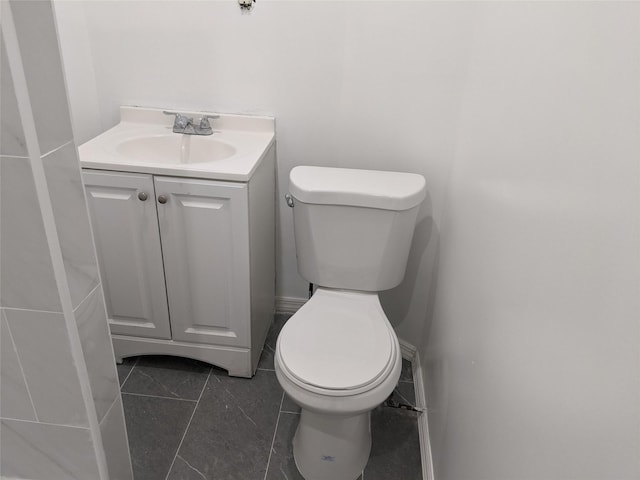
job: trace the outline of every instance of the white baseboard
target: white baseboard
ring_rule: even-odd
[[[275,312],[279,314],[294,314],[307,300],[307,298],[293,297],[287,297],[277,296],[275,299]]]
[[[418,416],[418,425],[420,442],[423,480],[435,480],[433,468],[433,462],[429,435],[427,406],[425,385],[423,380],[422,369],[418,351],[414,348],[415,354],[412,360],[413,374],[416,403],[416,407],[420,408],[424,411]]]
[[[413,364],[417,354],[417,350],[416,347],[401,339],[399,341],[402,357],[403,358],[410,361]]]

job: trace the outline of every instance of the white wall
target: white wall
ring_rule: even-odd
[[[87,28],[73,26],[90,46],[91,68],[67,70],[67,74],[95,84],[101,129],[116,124],[119,104],[273,114],[277,120],[279,198],[280,202],[278,296],[305,297],[306,285],[296,273],[291,214],[282,200],[290,168],[299,164],[329,165],[419,172],[426,176],[429,195],[421,209],[405,283],[382,296],[385,309],[401,337],[417,345],[423,358],[438,480],[492,479],[638,478],[638,409],[638,304],[631,291],[638,292],[638,120],[638,51],[640,28],[638,5],[628,3],[338,2],[287,2],[259,0],[251,14],[242,16],[235,2],[88,2],[73,4],[82,9]],[[87,55],[70,41],[64,58]],[[84,115],[71,94],[75,123]]]
[[[67,73],[66,78],[74,135],[80,145],[105,129],[102,125],[102,120],[99,109],[97,89],[85,15],[82,2],[64,1],[54,1],[55,13],[58,23],[58,39],[60,46],[63,66]]]
[[[454,148],[455,125],[469,46],[474,7],[455,4],[414,3],[401,9],[396,3],[284,2],[260,0],[250,15],[243,15],[235,2],[85,2],[68,4],[57,12],[62,32],[66,27],[75,32],[76,41],[62,42],[70,85],[95,82],[102,127],[107,128],[118,122],[118,105],[127,104],[233,112],[265,113],[276,116],[280,221],[277,295],[306,298],[307,285],[297,274],[290,211],[283,200],[291,167],[300,164],[346,166],[422,173],[427,179],[429,197],[422,207],[406,283],[383,296],[383,302],[403,339],[421,338],[427,299],[421,292],[430,290],[437,235],[437,218]],[[86,110],[86,92],[70,90],[74,123],[84,125],[95,122]],[[84,59],[87,41],[90,46],[93,67],[70,68]],[[87,28],[82,27],[72,8],[84,10]],[[87,140],[100,131],[96,128],[79,141]]]
[[[424,362],[430,409],[429,420],[438,480],[640,479],[640,4],[592,3],[486,4],[477,20],[467,80],[462,95],[453,172],[448,191],[442,232],[435,316],[428,330]]]

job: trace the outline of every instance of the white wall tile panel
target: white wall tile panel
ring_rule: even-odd
[[[6,321],[4,317],[4,313],[0,310],[0,417],[36,421],[35,411],[32,404],[20,362]]]
[[[43,0],[33,2],[13,1],[0,3],[3,12],[2,33],[2,145],[0,149],[1,241],[0,302],[5,316],[0,318],[2,349],[1,381],[3,418],[0,427],[0,478],[107,480],[106,459],[100,447],[102,437],[99,422],[118,395],[117,377],[99,288],[99,281],[78,163],[70,123],[65,87],[51,2]],[[114,415],[110,423],[112,442],[127,443],[125,435],[122,415]],[[9,57],[18,79],[24,74],[27,84],[18,84],[20,119],[16,114],[18,106],[8,68]],[[44,166],[47,188],[37,192],[31,166]],[[29,141],[37,140],[39,147],[27,153],[21,120],[27,121],[26,131]],[[56,260],[57,278],[53,274],[52,258]],[[128,462],[120,465],[120,471],[126,471]],[[92,297],[87,295],[94,290],[99,293]]]
[[[0,244],[0,255],[2,259],[0,274],[0,284],[1,305],[7,307],[51,311],[61,311],[61,306],[38,201],[29,160],[24,158],[3,157],[0,161],[0,233],[2,237]]]
[[[115,399],[120,394],[118,380],[105,309],[102,288],[96,288],[76,309],[75,314],[84,356],[89,376],[94,401],[99,423]]]
[[[44,422],[69,425],[88,426],[87,412],[82,397],[78,376],[71,353],[71,349],[63,315],[58,313],[5,309],[6,318],[12,334],[39,420]]]
[[[121,397],[119,393],[113,404],[100,424],[101,435],[107,458],[107,462],[109,470],[110,480],[133,480],[132,470],[126,430],[123,406]]]
[[[2,134],[2,138],[0,144],[0,155],[21,156],[27,156],[27,152],[25,140],[13,86],[13,82],[6,55],[5,45],[2,41],[0,44],[0,86],[0,122]]]
[[[48,480],[58,479],[73,480],[100,480],[99,474],[96,466],[91,437],[89,429],[39,423],[3,420],[0,423],[0,441],[3,447],[0,453],[0,475],[4,478]]]
[[[33,113],[41,154],[44,154],[70,141],[73,137],[66,91],[51,1],[20,1],[12,0],[10,3],[15,25]]]
[[[99,283],[99,278],[89,219],[86,206],[77,152],[74,143],[70,143],[42,158],[51,201],[66,274],[71,296],[73,307],[77,307]]]

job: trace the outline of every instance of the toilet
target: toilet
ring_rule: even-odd
[[[275,359],[276,376],[284,391],[301,409],[300,420],[293,441],[293,453],[297,468],[306,480],[355,480],[362,472],[368,460],[371,448],[370,413],[392,393],[399,379],[402,361],[398,340],[380,304],[378,292],[397,286],[403,279],[419,206],[425,197],[425,180],[420,174],[306,166],[291,169],[288,202],[292,206],[298,269],[302,277],[317,287],[315,293],[284,325],[277,341]]]

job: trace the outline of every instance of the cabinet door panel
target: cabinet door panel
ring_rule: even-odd
[[[153,180],[150,175],[105,173],[84,170],[83,175],[94,235],[110,325],[112,333],[166,339],[171,337],[156,209]],[[138,198],[138,193],[146,193],[148,198],[144,202]]]
[[[168,198],[166,204],[158,204],[158,213],[161,235],[173,340],[246,347],[250,346],[249,256],[248,235],[247,186],[242,184],[161,177],[155,177],[157,196],[164,195]]]

